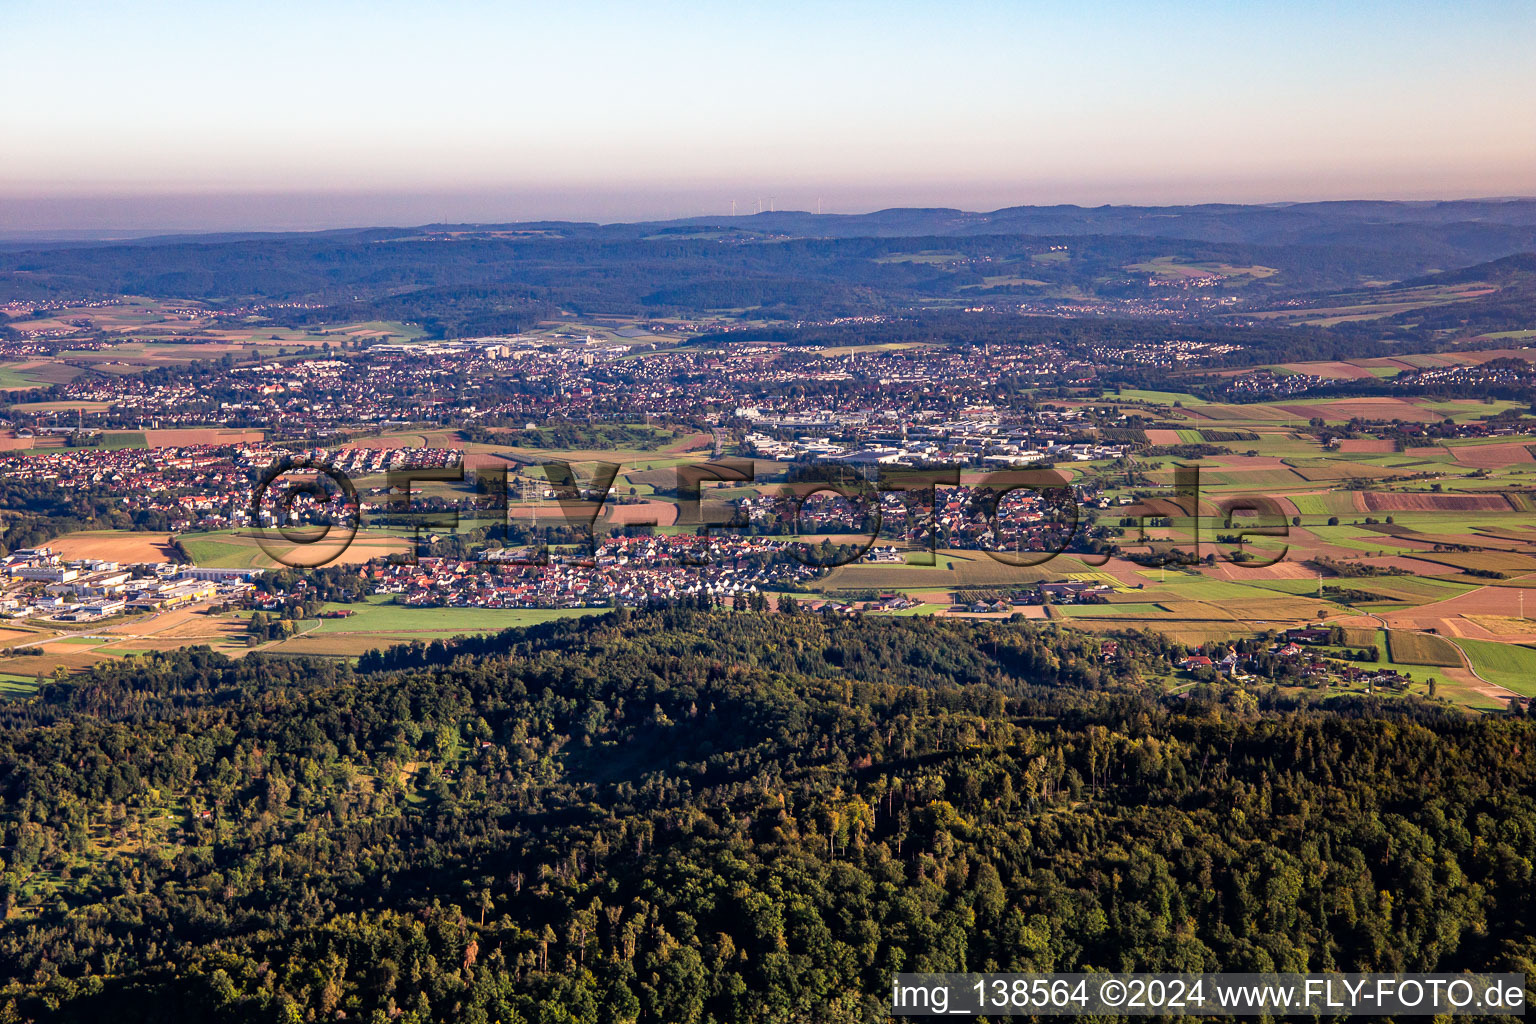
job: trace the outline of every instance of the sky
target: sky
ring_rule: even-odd
[[[1032,204],[1259,202],[1337,198],[1453,198],[1536,194],[1536,5],[1527,0],[1432,2],[1041,2],[817,3],[668,2],[297,2],[0,0],[0,234],[106,230],[273,228],[541,219],[634,220],[791,208],[849,214],[892,206],[996,207]]]

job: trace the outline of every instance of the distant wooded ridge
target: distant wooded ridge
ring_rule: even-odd
[[[1396,321],[1392,326],[1429,332],[1516,330],[1528,327],[1530,258],[1484,268],[1485,263],[1536,252],[1536,199],[1420,203],[1362,202],[1170,207],[1021,207],[984,213],[902,208],[846,217],[789,212],[635,224],[551,222],[363,228],[320,232],[165,237],[128,241],[11,244],[0,251],[0,295],[9,300],[46,301],[126,294],[196,300],[227,307],[281,302],[309,307],[265,313],[275,321],[299,325],[355,319],[410,321],[436,336],[468,336],[520,330],[564,313],[645,317],[700,315],[795,321],[974,307],[1078,314],[1084,302],[1120,315],[1173,315],[1186,321],[1327,298],[1349,306],[1397,281],[1432,288],[1490,280],[1500,291],[1469,317],[1465,303]]]

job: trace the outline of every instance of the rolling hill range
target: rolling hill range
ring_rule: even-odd
[[[1432,203],[1337,203],[1171,207],[1020,207],[984,213],[903,208],[851,217],[788,212],[643,224],[536,223],[375,228],[308,233],[187,236],[95,243],[32,243],[0,253],[0,294],[15,300],[42,301],[122,294],[192,299],[223,306],[281,303],[289,307],[274,321],[293,324],[337,318],[409,320],[440,336],[513,331],[562,311],[648,316],[705,315],[793,321],[977,306],[1045,312],[1098,305],[1123,315],[1173,315],[1189,319],[1365,291],[1370,302],[1393,282],[1477,282],[1492,275],[1492,292],[1472,304],[1393,321],[1430,330],[1507,329],[1527,303],[1528,258],[1497,262],[1536,250],[1536,200]]]

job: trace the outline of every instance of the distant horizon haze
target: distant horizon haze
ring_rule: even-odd
[[[751,212],[758,203],[846,214],[898,206],[1130,205],[1531,195],[1536,189],[1536,8],[1525,0],[1298,0],[1127,2],[958,0],[948,3],[735,4],[682,0],[633,5],[594,0],[549,4],[448,0],[425,6],[390,0],[272,0],[258,10],[227,0],[14,0],[0,7],[0,27],[12,45],[0,67],[0,233],[283,230],[399,223],[563,219],[636,221]]]
[[[659,192],[590,191],[427,194],[294,193],[98,195],[15,198],[0,195],[0,240],[104,240],[184,233],[297,232],[387,227],[413,228],[429,225],[479,225],[548,222],[612,224],[641,223],[731,216],[731,199],[720,192],[675,191]],[[1186,208],[1211,205],[1278,206],[1325,202],[1491,202],[1536,200],[1536,187],[1526,193],[1464,195],[1404,190],[1373,194],[1276,195],[1186,195],[1181,189],[1170,195],[1119,197],[1063,188],[1061,197],[1048,193],[1008,197],[1002,189],[911,190],[872,190],[861,198],[857,191],[827,189],[813,198],[798,192],[739,195],[734,213],[738,220],[768,212],[857,216],[895,209],[951,209],[978,216],[1013,208],[1079,207],[1085,209],[1112,207]]]

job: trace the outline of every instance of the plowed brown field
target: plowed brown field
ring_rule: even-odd
[[[1512,507],[1507,498],[1497,494],[1445,494],[1390,492],[1362,492],[1364,511],[1373,512],[1420,511],[1509,511]]]

